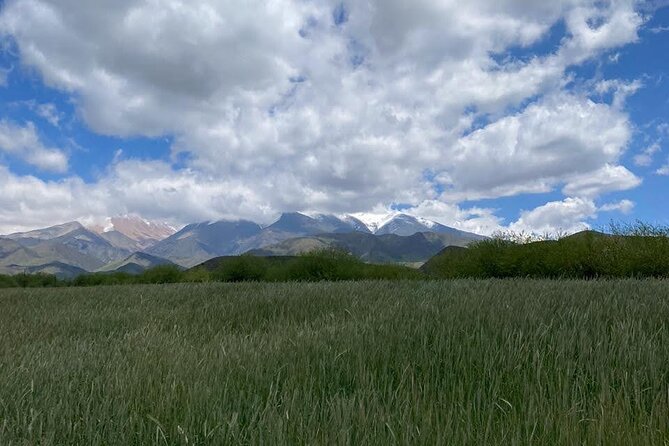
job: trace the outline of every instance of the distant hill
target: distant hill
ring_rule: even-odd
[[[242,241],[260,233],[262,229],[260,225],[249,221],[221,221],[210,223],[200,223],[188,225],[181,230],[150,248],[146,252],[155,256],[167,259],[177,264],[187,267],[194,266],[215,257],[238,253],[238,246]]]
[[[112,262],[97,270],[97,272],[122,272],[135,275],[136,274],[140,274],[147,270],[158,266],[167,265],[175,265],[171,261],[140,252],[136,252],[123,260]]]
[[[23,274],[47,274],[56,276],[59,279],[71,279],[83,274],[87,274],[87,271],[77,267],[59,262],[52,262],[42,265],[28,266],[10,265],[0,266],[0,274],[8,275]]]
[[[359,219],[348,215],[342,216],[319,214],[310,216],[300,213],[283,213],[277,221],[264,228],[257,224],[249,221],[223,221],[190,225],[147,250],[150,254],[167,259],[186,267],[190,267],[215,257],[236,255],[248,252],[263,252],[267,255],[293,254],[338,245],[361,251],[354,244],[361,243],[365,246],[375,243],[372,231]],[[418,233],[436,233],[441,235],[438,240],[431,236],[415,237],[419,244],[415,247],[408,244],[391,249],[392,242],[386,240],[386,248],[370,248],[370,252],[359,252],[362,258],[374,259],[369,261],[397,261],[397,259],[419,259],[426,260],[426,255],[436,253],[434,246],[441,248],[447,244],[465,245],[473,240],[479,240],[485,237],[451,228],[437,223],[403,214],[399,214],[390,219],[377,231],[376,235],[412,236]],[[357,235],[340,237],[347,234],[363,234],[367,237]],[[282,245],[287,239],[292,241]],[[431,246],[426,248],[425,243]]]
[[[201,268],[209,271],[213,271],[219,269],[227,264],[227,263],[234,262],[240,257],[238,256],[223,256],[211,259],[210,259],[203,263],[192,268]],[[275,256],[273,257],[267,257],[266,259],[269,263],[269,265],[282,265],[296,258],[293,256]]]
[[[267,247],[249,251],[249,254],[264,256],[293,256],[317,250],[336,248],[345,250],[366,262],[379,263],[391,263],[424,262],[449,245],[466,246],[474,239],[460,237],[449,234],[425,233],[418,233],[408,236],[401,236],[393,234],[376,235],[367,233],[353,232],[345,234],[323,234],[315,236],[293,238]]]
[[[180,231],[155,245],[146,252],[172,261],[186,267],[192,267],[214,257],[236,255],[265,246],[275,244],[287,239],[308,235],[313,235],[323,233],[343,233],[352,232],[363,223],[354,218],[344,219],[329,215],[319,215],[312,217],[299,213],[283,213],[275,223],[263,228],[259,224],[248,221],[221,221],[209,223],[200,223],[187,226]]]
[[[25,246],[31,246],[46,240],[51,240],[62,236],[72,232],[73,231],[85,228],[79,222],[69,222],[67,223],[61,224],[42,229],[39,229],[27,232],[14,233],[2,237],[4,238],[18,241]]]
[[[340,246],[369,261],[399,261],[416,262],[408,259],[422,259],[437,246],[442,247],[449,244],[463,245],[485,237],[452,228],[424,219],[403,214],[391,215],[373,230],[362,220],[351,215],[305,214],[295,212],[283,213],[273,224],[266,226],[247,220],[204,222],[187,225],[178,232],[164,223],[154,223],[135,216],[113,217],[103,225],[87,228],[75,221],[42,229],[7,235],[0,241],[0,266],[37,266],[58,262],[88,271],[97,271],[112,263],[123,262],[136,251],[185,267],[191,267],[216,257],[236,255],[265,248],[267,252],[303,252],[334,246]],[[439,234],[438,238],[428,235],[414,237],[416,245],[404,244],[388,239],[377,239],[373,236],[412,236],[419,234]],[[127,267],[137,271],[143,263],[139,262],[137,267]]]
[[[131,252],[114,246],[102,237],[87,229],[77,222],[73,222],[28,232],[12,234],[3,239],[0,250],[0,267],[12,270],[41,267],[56,264],[61,266],[65,265],[87,271],[93,271],[108,263],[128,256]]]

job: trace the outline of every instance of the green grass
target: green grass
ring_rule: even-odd
[[[444,281],[199,284],[42,289],[8,289],[0,291],[0,445],[289,444],[502,444],[596,444],[645,445],[669,443],[669,281],[589,281]]]

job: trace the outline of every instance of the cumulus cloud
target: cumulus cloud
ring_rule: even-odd
[[[597,212],[597,208],[595,204],[592,200],[580,198],[568,198],[562,201],[549,202],[530,211],[522,211],[519,219],[510,226],[511,230],[519,232],[533,232],[543,234],[571,233],[581,231],[590,227],[586,220],[594,218]]]
[[[532,210],[522,211],[518,220],[508,226],[512,231],[554,235],[558,234],[569,233],[590,229],[592,219],[596,218],[599,212],[619,212],[623,214],[630,214],[636,205],[632,200],[624,199],[617,202],[607,203],[598,207],[592,199],[571,197],[560,201],[549,202]]]
[[[37,133],[35,125],[31,122],[26,123],[25,127],[4,119],[0,120],[0,150],[14,157],[19,158],[28,163],[42,170],[62,173],[68,170],[68,159],[65,153],[61,150],[45,146],[41,141]]]
[[[562,190],[566,195],[571,196],[589,197],[594,198],[609,192],[621,191],[635,188],[640,185],[642,180],[636,176],[625,167],[606,164],[606,165],[596,171],[574,176],[569,178],[567,183]]]
[[[636,204],[630,200],[624,199],[618,202],[610,203],[605,204],[599,208],[600,211],[607,212],[611,212],[615,211],[620,212],[624,214],[630,214],[633,210]]]
[[[118,209],[165,218],[177,214],[180,221],[228,217],[266,219],[280,210],[365,211],[398,203],[409,205],[415,212],[464,229],[484,231],[500,225],[492,210],[460,207],[460,201],[550,191],[563,185],[565,193],[591,200],[604,193],[634,187],[640,181],[619,163],[631,135],[631,126],[623,108],[624,96],[640,86],[612,80],[599,89],[620,92],[612,104],[594,101],[586,95],[568,91],[567,69],[634,41],[643,21],[632,0],[529,2],[525,0],[488,1],[392,0],[303,2],[292,0],[261,1],[208,0],[193,3],[182,0],[61,1],[39,0],[8,0],[0,14],[0,34],[15,41],[23,65],[36,71],[47,85],[70,94],[80,116],[94,132],[121,137],[171,135],[173,157],[186,160],[184,168],[176,169],[166,161],[117,160],[95,183],[84,184],[73,178],[62,183],[43,183],[43,188],[87,190],[105,203],[104,210],[85,205],[78,212],[114,212]],[[531,49],[557,22],[564,21],[567,33],[555,49],[529,58],[515,58],[507,52],[512,48]],[[57,116],[44,108],[42,116],[56,126]]]
[[[277,215],[265,202],[259,201],[256,194],[250,189],[185,170],[175,173],[169,164],[158,161],[148,162],[126,160],[115,163],[94,183],[88,184],[77,177],[69,177],[56,181],[45,181],[34,176],[21,176],[13,174],[8,168],[0,165],[0,207],[3,211],[0,215],[0,233],[7,233],[74,220],[96,221],[104,216],[126,214],[140,214],[146,218],[165,221],[177,227],[189,222],[223,218],[254,218],[264,222],[270,221]]]
[[[459,140],[452,155],[448,160],[453,166],[446,171],[447,185],[452,189],[446,195],[452,194],[460,198],[487,198],[524,193],[549,191],[558,183],[576,175],[589,176],[590,195],[597,192],[597,188],[612,190],[622,190],[630,187],[630,173],[622,166],[611,166],[606,163],[615,163],[626,148],[631,132],[628,117],[606,104],[595,103],[586,98],[562,93],[549,96],[528,107],[521,113],[503,118]],[[572,180],[572,184],[567,186],[565,193],[572,194],[578,186],[579,180]]]
[[[102,215],[106,210],[107,197],[96,196],[96,189],[89,189],[84,182],[77,178],[71,178],[58,181],[44,181],[33,176],[17,176],[13,174],[5,167],[0,165],[0,209],[0,233],[8,233],[28,229],[47,226],[57,223],[71,221],[76,214],[76,218],[91,214]]]

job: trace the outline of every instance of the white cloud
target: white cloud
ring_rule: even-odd
[[[626,148],[631,132],[630,124],[626,115],[607,105],[595,103],[588,99],[568,94],[558,94],[549,96],[518,114],[503,118],[461,139],[455,147],[454,153],[446,159],[454,166],[447,170],[447,178],[450,191],[444,194],[467,199],[550,191],[556,184],[580,175],[588,178],[591,195],[600,184],[596,180],[601,179],[601,189],[618,190],[629,188],[631,174],[623,167],[609,164],[615,163]],[[612,184],[612,173],[621,181],[621,185]],[[567,187],[567,195],[578,186],[574,184]]]
[[[595,217],[598,209],[592,200],[580,198],[567,198],[562,201],[549,202],[530,211],[523,211],[518,221],[510,225],[510,230],[518,232],[532,232],[540,234],[544,234],[571,233],[581,231],[590,227],[587,221]]]
[[[660,168],[656,170],[656,174],[662,176],[669,176],[669,161],[668,159],[667,163],[660,167]]]
[[[609,79],[600,81],[595,84],[595,91],[600,94],[613,93],[613,99],[612,104],[615,108],[622,109],[628,97],[634,95],[637,91],[643,87],[643,83],[639,80],[635,80],[630,82],[627,82],[616,79]]]
[[[641,152],[634,156],[634,163],[638,166],[642,167],[646,167],[650,166],[653,162],[653,158],[655,154],[661,151],[661,147],[659,143],[655,142],[647,147]]]
[[[471,208],[463,209],[459,206],[434,200],[428,200],[423,202],[419,205],[406,210],[407,213],[441,223],[462,230],[486,235],[490,235],[502,229],[502,219],[494,215],[495,209],[479,208]]]
[[[51,225],[72,220],[78,217],[86,215],[104,215],[108,201],[108,197],[98,196],[95,189],[90,189],[79,179],[71,178],[60,181],[44,181],[32,176],[17,176],[11,173],[7,168],[0,165],[0,209],[0,233],[7,233]]]
[[[669,31],[669,26],[658,26],[656,27],[650,28],[649,31],[653,34],[660,34]]]
[[[625,214],[631,213],[635,206],[635,202],[625,199],[597,207],[593,200],[586,198],[569,197],[561,201],[549,202],[530,211],[522,211],[518,220],[508,226],[512,231],[529,233],[554,235],[568,233],[574,233],[591,228],[590,222],[597,217],[599,212],[619,212]]]
[[[94,183],[88,184],[76,177],[70,177],[57,181],[47,181],[31,176],[17,176],[0,164],[0,207],[3,211],[0,215],[0,234],[44,226],[74,220],[96,221],[99,217],[126,214],[138,214],[150,219],[161,220],[179,226],[190,222],[222,218],[253,218],[265,222],[271,221],[276,215],[258,196],[253,190],[186,170],[175,173],[169,165],[162,162],[143,162],[130,160],[117,162]]]
[[[335,27],[331,12],[340,1],[320,1],[149,0],[89,1],[8,0],[0,15],[0,34],[14,38],[24,65],[36,71],[48,85],[71,94],[78,113],[95,132],[119,137],[173,135],[173,155],[187,154],[186,169],[175,170],[164,162],[116,161],[96,183],[80,185],[105,203],[102,209],[84,206],[67,214],[122,211],[147,214],[149,218],[174,216],[182,222],[231,216],[265,219],[281,210],[364,211],[397,203],[411,204],[417,213],[466,228],[484,231],[500,224],[490,209],[460,209],[460,200],[549,191],[565,183],[568,191],[588,188],[587,196],[629,188],[638,180],[618,163],[632,132],[621,100],[611,105],[593,102],[584,95],[567,92],[566,69],[636,40],[642,20],[631,0],[608,1],[568,0],[551,2],[424,0],[345,1],[348,21]],[[554,50],[523,60],[495,57],[517,47],[526,48],[541,40],[557,22],[564,19],[568,33]],[[58,126],[58,116],[44,109],[41,116]],[[76,184],[74,179],[62,184],[44,183],[45,188]],[[616,91],[631,89],[618,82]]]
[[[28,122],[24,127],[7,120],[3,119],[0,122],[0,150],[13,156],[19,158],[32,165],[42,170],[62,173],[68,170],[68,159],[64,152],[58,149],[46,147],[41,141],[37,133],[35,126],[32,122]]]
[[[46,103],[42,104],[37,104],[36,109],[37,114],[48,122],[55,127],[59,127],[62,116],[55,105],[51,103]]]
[[[596,171],[570,177],[563,189],[564,195],[595,198],[605,193],[633,189],[641,184],[641,179],[637,177],[625,167],[607,164]]]
[[[600,211],[609,212],[617,211],[627,215],[631,213],[635,207],[635,203],[630,200],[624,199],[618,202],[610,203],[605,204],[599,208]]]

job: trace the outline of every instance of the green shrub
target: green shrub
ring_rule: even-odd
[[[465,250],[446,252],[430,261],[424,269],[432,275],[443,278],[506,278],[513,277],[590,279],[594,278],[651,277],[669,277],[669,242],[668,231],[661,228],[640,224],[623,228],[619,227],[610,234],[588,231],[555,240],[532,241],[524,242],[522,237],[495,238],[475,243]]]
[[[191,283],[201,283],[208,282],[212,280],[211,273],[206,269],[201,267],[197,267],[183,272],[182,279],[184,282]]]
[[[365,280],[418,280],[427,278],[423,273],[416,269],[399,265],[385,264],[381,265],[377,264],[363,264],[361,270],[362,278]]]
[[[17,287],[18,285],[15,279],[11,276],[4,275],[0,275],[0,288],[10,288]]]
[[[136,279],[138,283],[153,284],[176,283],[181,282],[183,277],[183,273],[177,266],[171,265],[161,265],[145,271],[140,275]]]
[[[332,281],[343,280],[359,280],[363,278],[363,273],[364,263],[357,258],[345,251],[334,249],[316,251],[305,254],[293,260],[276,272],[273,278],[274,280],[291,281],[319,281],[328,280]]]
[[[212,278],[217,281],[229,282],[260,281],[264,279],[268,269],[268,263],[266,258],[249,255],[243,255],[238,257],[226,259],[219,264],[212,274]]]
[[[81,275],[71,280],[70,284],[74,286],[90,286],[115,285],[132,284],[136,282],[136,277],[130,274],[121,272],[117,272],[115,273],[94,273]]]
[[[47,274],[28,274],[23,273],[13,276],[14,280],[19,287],[28,288],[50,287],[54,287],[59,285],[60,283],[56,276]]]

